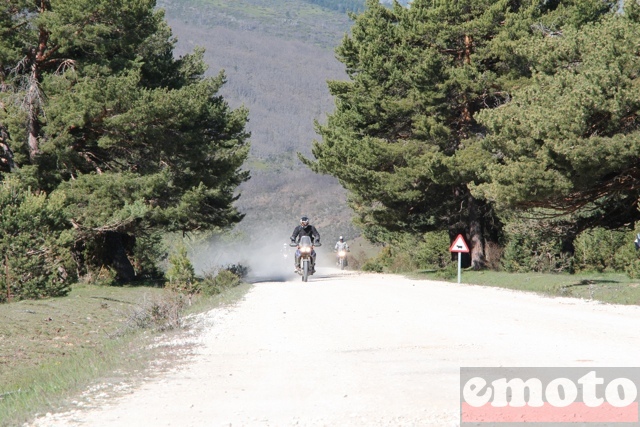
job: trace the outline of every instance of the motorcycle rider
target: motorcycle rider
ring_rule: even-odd
[[[343,236],[340,236],[338,241],[335,246],[334,250],[337,254],[336,255],[337,259],[336,260],[336,264],[339,265],[339,253],[342,249],[343,250],[347,252],[349,251],[349,247],[347,243],[344,240]]]
[[[292,243],[297,244],[302,236],[308,236],[311,238],[315,245],[320,245],[320,235],[314,226],[309,224],[309,218],[306,216],[302,216],[300,220],[300,225],[296,226],[290,239]],[[311,273],[315,272],[316,251],[312,249],[311,256]],[[295,265],[296,273],[300,268],[300,253],[298,249],[295,256]]]

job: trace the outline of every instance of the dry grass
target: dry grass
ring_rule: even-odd
[[[549,296],[573,297],[613,304],[640,305],[640,286],[637,279],[632,279],[621,273],[581,273],[577,274],[529,273],[511,273],[486,270],[481,271],[466,270],[462,271],[462,283],[503,288],[531,292]],[[410,278],[421,279],[449,280],[453,282],[457,280],[457,269],[455,276],[452,269],[451,277],[444,278],[434,271],[424,271],[408,274]]]
[[[202,311],[239,299],[248,288],[241,286],[213,298],[201,298],[189,308],[181,298],[163,289],[148,287],[109,287],[77,285],[68,297],[34,301],[26,301],[0,305],[0,427],[21,425],[39,413],[60,411],[76,395],[91,386],[107,380],[111,383],[130,381],[136,376],[149,375],[148,367],[162,365],[160,358],[180,359],[181,346],[173,348],[157,345],[158,339],[169,334],[182,334],[186,325],[184,314]]]

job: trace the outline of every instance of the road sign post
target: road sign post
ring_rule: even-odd
[[[461,283],[461,253],[468,253],[469,249],[466,243],[462,234],[459,234],[454,241],[450,247],[450,252],[454,253],[458,252],[458,283]]]

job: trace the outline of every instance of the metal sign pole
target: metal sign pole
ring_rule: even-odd
[[[464,251],[464,253],[469,253],[469,248],[465,241],[463,235],[459,234],[451,245],[449,249],[450,252],[458,252],[458,283],[461,283],[461,255]]]

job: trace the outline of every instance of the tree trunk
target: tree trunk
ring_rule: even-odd
[[[82,277],[88,273],[87,266],[84,254],[85,248],[85,241],[81,239],[77,239],[74,243],[71,249],[71,254],[72,258],[76,264],[76,273],[78,278]]]
[[[107,257],[106,262],[116,271],[116,279],[121,282],[128,282],[136,279],[135,271],[127,255],[126,246],[131,237],[124,233],[114,232],[106,232],[104,240],[105,244],[105,253]]]
[[[470,193],[468,197],[469,207],[469,240],[471,256],[471,265],[474,270],[479,270],[485,268],[486,263],[482,219],[479,210],[478,202]]]
[[[0,171],[7,172],[11,172],[17,169],[14,159],[13,153],[9,145],[9,136],[6,130],[2,124],[0,124]]]
[[[472,49],[473,39],[471,35],[465,34],[464,39],[464,43],[465,47],[464,52],[464,63],[468,65],[472,63],[470,57],[472,53]]]
[[[32,72],[29,81],[29,88],[27,92],[27,114],[28,118],[27,123],[29,156],[32,163],[34,162],[39,152],[39,147],[38,138],[40,130],[39,113],[40,90],[39,87],[37,63],[35,60],[32,65]]]
[[[463,93],[462,98],[462,106],[461,117],[463,125],[463,129],[461,135],[463,139],[469,137],[465,129],[472,121],[472,117],[473,113],[471,110],[470,102],[466,93]],[[473,40],[471,36],[465,34],[464,39],[464,47],[463,60],[464,64],[469,65],[472,63],[470,58],[472,51],[472,46]]]
[[[30,58],[31,68],[29,78],[29,85],[26,96],[27,118],[27,140],[30,159],[33,164],[40,151],[39,146],[39,139],[41,128],[40,115],[43,108],[43,98],[40,87],[41,79],[41,69],[51,52],[47,52],[50,33],[45,29],[41,27],[39,30],[39,38],[37,48],[32,50],[28,56]],[[43,0],[40,4],[40,13],[46,12],[50,7],[49,2]]]

